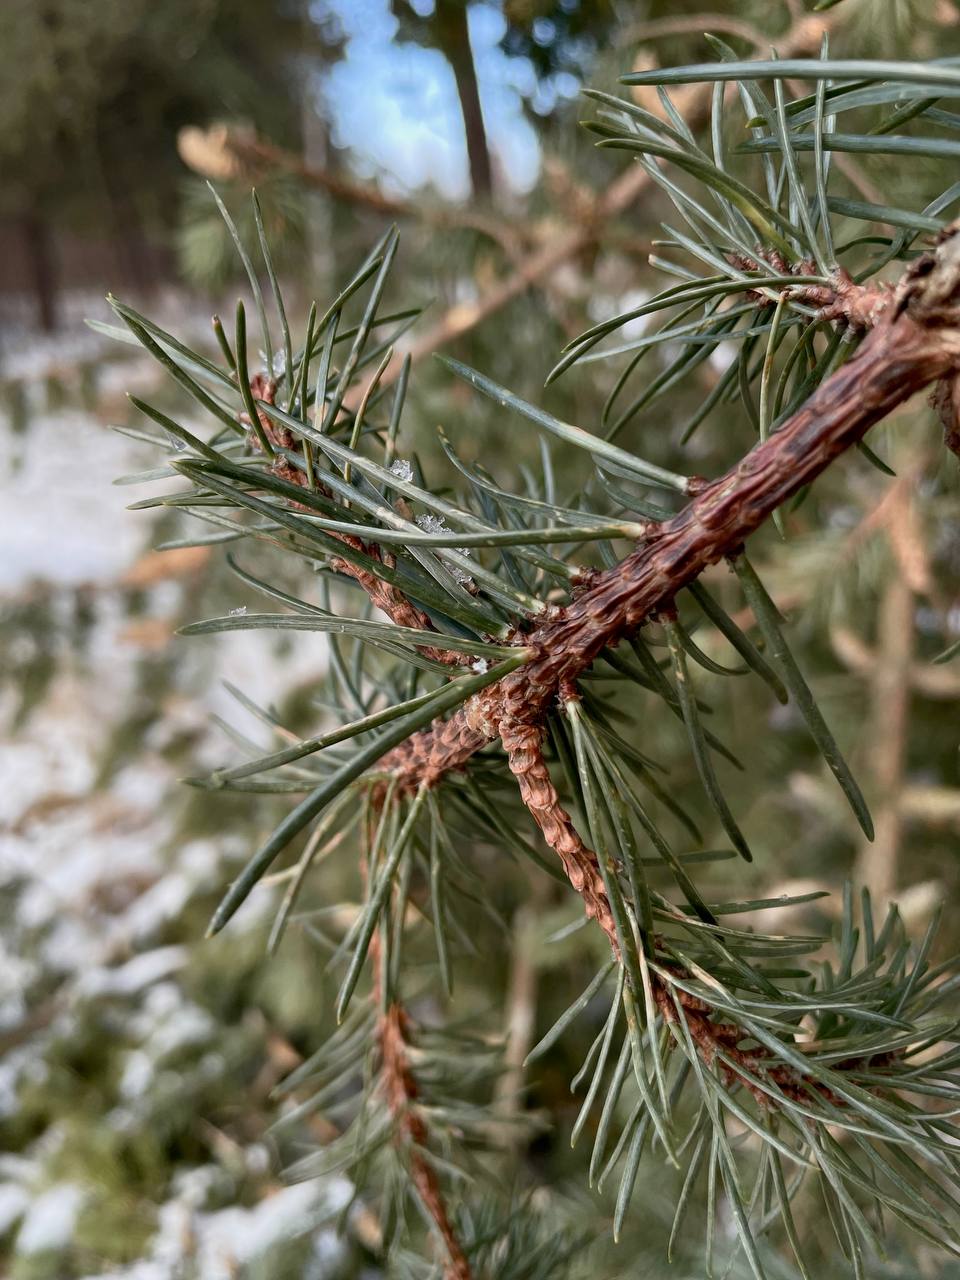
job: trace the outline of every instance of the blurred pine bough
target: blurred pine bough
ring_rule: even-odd
[[[186,484],[135,507],[172,506],[206,526],[189,544],[226,544],[234,572],[282,611],[231,614],[186,627],[193,634],[260,628],[323,631],[329,648],[328,730],[301,740],[241,694],[241,702],[277,736],[269,753],[238,737],[245,758],[193,784],[218,790],[290,793],[298,802],[228,889],[210,927],[216,933],[267,875],[283,889],[269,946],[278,945],[305,884],[325,857],[351,858],[362,876],[363,905],[351,915],[329,906],[298,917],[338,975],[337,1033],[285,1081],[280,1124],[293,1127],[322,1111],[340,1134],[289,1170],[295,1178],[346,1170],[374,1208],[388,1274],[515,1277],[576,1274],[595,1231],[558,1197],[548,1218],[504,1188],[524,1110],[497,1090],[505,1066],[497,1042],[449,1003],[459,956],[471,950],[478,915],[496,917],[492,892],[470,856],[479,841],[572,889],[598,942],[595,976],[526,1057],[534,1065],[598,1001],[608,1012],[573,1084],[585,1092],[572,1137],[593,1136],[585,1171],[592,1187],[613,1189],[613,1236],[645,1211],[632,1198],[642,1160],[680,1170],[670,1250],[701,1229],[705,1273],[769,1276],[813,1273],[796,1207],[817,1186],[850,1275],[863,1276],[895,1219],[943,1255],[960,1256],[956,1114],[960,1100],[953,967],[931,961],[935,921],[919,941],[908,941],[895,907],[876,919],[869,893],[848,891],[829,961],[820,936],[747,927],[740,917],[822,896],[737,899],[735,860],[721,901],[696,885],[699,865],[753,856],[715,762],[736,759],[707,723],[703,676],[764,681],[772,698],[795,707],[868,839],[873,825],[865,802],[789,646],[778,609],[743,549],[751,533],[804,498],[812,481],[849,447],[885,470],[861,437],[915,391],[932,386],[949,443],[956,446],[960,353],[960,236],[948,220],[960,183],[916,212],[831,194],[831,160],[842,151],[916,158],[958,155],[960,64],[791,60],[745,63],[714,39],[717,62],[624,77],[656,91],[658,110],[596,92],[599,145],[629,154],[674,203],[653,263],[677,281],[627,314],[597,325],[570,344],[549,379],[586,360],[623,362],[595,434],[562,421],[459,362],[445,363],[503,413],[543,434],[543,468],[503,485],[440,433],[458,490],[431,483],[404,444],[402,417],[411,364],[395,353],[418,308],[383,303],[398,236],[389,231],[327,308],[313,307],[299,338],[291,332],[256,197],[253,212],[269,293],[223,206],[255,298],[264,369],[251,370],[243,305],[231,335],[215,320],[220,356],[215,362],[116,300],[117,336],[142,344],[195,400],[211,429],[203,436],[144,402],[169,474]],[[733,351],[709,395],[676,433],[683,440],[731,418],[752,425],[756,444],[716,481],[667,469],[614,442],[641,412],[669,407],[671,393],[707,359]],[[699,781],[731,847],[706,850],[687,801],[633,730],[639,715],[681,722]],[[709,141],[702,145],[671,101],[670,85],[713,85]],[[704,568],[726,558],[754,623],[732,616],[700,579]],[[259,545],[298,567],[302,596],[247,567]],[[555,439],[580,452],[575,491],[558,490],[547,445]],[[750,140],[727,151],[727,116],[739,109]],[[629,322],[649,316],[659,327],[617,339]],[[711,630],[726,640],[734,658],[715,660]],[[811,93],[788,98],[786,80],[809,81]],[[646,356],[659,349],[666,363],[647,377]]]

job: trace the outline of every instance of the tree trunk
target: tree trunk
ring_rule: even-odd
[[[22,216],[21,224],[25,247],[27,266],[31,279],[36,307],[36,320],[39,327],[45,333],[53,332],[57,326],[57,300],[56,277],[52,237],[46,220],[35,210]]]
[[[467,6],[463,0],[439,0],[436,11],[438,42],[454,73],[464,125],[473,196],[483,199],[489,198],[492,191],[492,168],[468,29]]]

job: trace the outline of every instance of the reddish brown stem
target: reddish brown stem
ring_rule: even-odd
[[[421,1111],[417,1104],[418,1087],[409,1063],[408,1048],[410,1031],[408,1015],[400,1004],[393,1001],[380,1017],[378,1027],[382,1063],[381,1081],[387,1104],[408,1147],[407,1157],[411,1179],[420,1198],[435,1224],[446,1248],[448,1257],[444,1269],[445,1280],[473,1280],[470,1265],[450,1220],[435,1170],[425,1154],[428,1144],[428,1130]],[[371,959],[377,969],[377,958],[371,946]]]
[[[419,1090],[410,1062],[409,1047],[412,1037],[411,1019],[398,999],[391,999],[378,1017],[376,1034],[380,1053],[380,1087],[387,1107],[396,1125],[396,1139],[403,1152],[411,1181],[423,1205],[431,1217],[446,1247],[447,1259],[444,1265],[444,1280],[473,1280],[470,1265],[451,1222],[436,1172],[428,1157],[429,1133],[422,1111],[418,1104]],[[378,927],[371,938],[368,957],[373,977],[371,998],[376,1008],[383,1006],[381,933]],[[361,873],[366,881],[368,866],[364,857]],[[368,844],[373,834],[371,827],[368,831]]]
[[[502,741],[510,769],[517,780],[522,800],[539,827],[547,843],[560,857],[566,875],[572,886],[583,899],[588,917],[595,919],[608,937],[615,955],[619,956],[619,947],[613,917],[594,853],[586,847],[568,815],[559,802],[558,794],[551,780],[541,749],[542,732],[538,727],[516,724],[503,728]]]
[[[332,556],[329,562],[331,569],[354,579],[369,597],[373,605],[384,613],[397,625],[428,632],[436,630],[428,615],[411,603],[402,591],[377,577],[375,573],[340,556]],[[263,410],[257,410],[261,425],[273,448],[297,451],[300,445],[288,428],[275,424]],[[330,532],[332,538],[389,566],[393,559],[375,543],[367,543],[354,535]],[[305,472],[278,454],[272,468],[275,474],[290,483],[304,488],[308,482]],[[470,662],[467,656],[424,644],[419,650],[426,656],[445,665],[458,666]],[[253,396],[267,404],[273,404],[276,390],[275,380],[258,373],[250,382]],[[317,491],[330,496],[320,484]],[[251,445],[257,445],[256,437],[251,437]]]
[[[835,1105],[845,1105],[832,1091],[788,1065],[773,1062],[770,1050],[762,1046],[745,1050],[738,1047],[745,1034],[736,1023],[714,1022],[711,1004],[650,973],[653,999],[666,1024],[676,1024],[682,1015],[697,1053],[709,1068],[716,1064],[729,1086],[740,1085],[763,1107],[775,1106],[775,1090],[797,1100],[804,1100],[808,1089],[813,1089]],[[586,846],[558,798],[543,757],[540,730],[530,726],[512,726],[503,733],[503,744],[511,771],[517,779],[523,802],[537,823],[548,845],[559,855],[570,884],[584,901],[587,916],[597,921],[607,937],[615,958],[620,959],[620,948],[609,900],[598,867],[596,854]],[[859,1060],[846,1065],[862,1065]]]
[[[638,629],[654,612],[710,565],[736,552],[778,507],[811,482],[890,411],[930,383],[953,375],[960,362],[960,237],[956,223],[945,232],[937,251],[913,262],[869,334],[851,358],[823,382],[798,412],[720,478],[698,484],[696,496],[679,514],[657,526],[644,543],[618,565],[595,576],[586,590],[522,638],[536,657],[477,696],[440,729],[431,728],[384,757],[380,767],[398,772],[405,788],[415,788],[420,778],[410,761],[428,758],[431,784],[443,774],[443,743],[456,743],[449,767],[462,767],[470,741],[479,747],[520,727],[540,725],[562,686],[574,683],[602,651]]]

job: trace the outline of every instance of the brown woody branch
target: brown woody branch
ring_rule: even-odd
[[[429,1131],[419,1102],[419,1088],[410,1062],[411,1020],[403,1005],[395,997],[384,1006],[382,980],[382,940],[379,928],[373,932],[368,955],[373,975],[371,1000],[379,1010],[375,1032],[380,1055],[379,1088],[396,1127],[395,1140],[402,1153],[413,1187],[437,1228],[447,1253],[443,1269],[444,1280],[472,1280],[472,1269],[450,1219],[437,1174],[429,1158]],[[365,880],[367,875],[367,864],[365,858],[361,869]]]
[[[960,375],[954,374],[939,379],[932,396],[932,403],[940,418],[944,432],[944,443],[950,451],[960,458]]]
[[[542,753],[543,721],[560,696],[570,696],[578,679],[600,653],[638,629],[710,565],[737,553],[749,536],[784,502],[812,481],[890,411],[931,382],[954,380],[960,367],[960,223],[944,232],[936,250],[914,261],[894,291],[860,290],[847,277],[838,276],[834,289],[808,296],[831,318],[872,330],[852,358],[825,381],[790,420],[716,481],[698,481],[694,498],[683,511],[655,528],[643,544],[617,566],[595,575],[575,599],[521,637],[535,656],[521,668],[474,697],[452,717],[414,735],[383,758],[377,771],[393,774],[397,795],[439,782],[450,770],[464,767],[479,748],[499,738],[526,807],[562,863],[568,879],[619,954],[613,918],[596,859],[561,806]],[[711,1006],[654,976],[653,995],[664,1020],[674,1023],[681,1013],[699,1054],[710,1065],[717,1061],[729,1080],[747,1088],[759,1104],[769,1105],[771,1087],[798,1098],[811,1088],[829,1093],[790,1067],[774,1062],[765,1048],[741,1049],[738,1026],[714,1021]],[[406,1064],[403,1012],[398,1006],[380,1022],[385,1082],[393,1106],[401,1111],[415,1150],[427,1140],[412,1106],[416,1086]],[[431,1167],[424,1158],[411,1172],[450,1250],[450,1280],[468,1277],[462,1266]],[[343,566],[396,621],[415,609],[404,598],[379,600],[380,583],[368,582],[344,561]],[[303,474],[291,466],[289,478],[303,484]]]
[[[510,769],[517,781],[523,803],[540,828],[546,842],[559,856],[570,884],[584,901],[587,916],[596,920],[606,935],[616,956],[620,951],[612,914],[595,855],[583,842],[569,816],[560,804],[557,792],[550,778],[541,747],[541,730],[535,726],[516,724],[502,727],[501,738]]]
[[[543,722],[550,708],[574,689],[576,681],[603,649],[616,643],[672,602],[676,593],[710,565],[734,553],[777,507],[814,479],[891,410],[932,381],[954,378],[960,361],[960,229],[957,225],[944,234],[936,251],[914,262],[895,291],[860,290],[846,277],[840,276],[832,293],[815,299],[829,317],[872,331],[852,358],[826,381],[791,419],[720,479],[704,483],[683,512],[659,526],[637,550],[617,566],[597,576],[579,596],[522,639],[537,655],[524,667],[477,696],[450,719],[416,735],[384,758],[380,768],[393,772],[400,792],[435,783],[450,769],[463,767],[474,750],[499,737],[525,803],[547,842],[559,856],[569,880],[619,956],[619,942],[595,855],[584,843],[559,801],[542,753]],[[715,1063],[730,1083],[743,1085],[761,1106],[771,1105],[777,1091],[799,1099],[811,1088],[837,1104],[830,1090],[773,1058],[766,1048],[741,1049],[742,1031],[737,1025],[714,1021],[712,1007],[652,975],[653,997],[666,1023],[682,1016],[698,1053],[709,1066]]]
[[[335,199],[361,207],[390,218],[412,219],[437,229],[460,229],[473,231],[499,244],[511,259],[517,260],[533,238],[533,230],[511,220],[501,219],[457,206],[419,204],[385,194],[379,186],[359,182],[327,169],[308,164],[297,154],[257,137],[236,130],[227,133],[225,143],[231,153],[249,169],[293,174],[307,186],[325,191]]]
[[[409,1062],[410,1025],[408,1016],[400,1003],[392,1002],[380,1016],[377,1031],[381,1056],[381,1085],[387,1105],[407,1146],[406,1156],[411,1180],[424,1206],[429,1213],[444,1243],[448,1257],[444,1269],[444,1280],[472,1280],[472,1272],[466,1255],[450,1220],[436,1172],[426,1153],[429,1139],[426,1123],[417,1102],[419,1090]],[[375,971],[378,967],[376,953],[371,945],[371,958]]]
[[[823,382],[797,414],[717,480],[699,482],[697,495],[680,513],[656,527],[633,553],[613,568],[597,574],[585,590],[521,637],[535,656],[521,668],[475,696],[449,720],[416,735],[383,758],[381,768],[394,773],[402,790],[412,790],[423,781],[436,782],[448,768],[461,767],[475,750],[495,739],[529,748],[524,729],[540,733],[546,715],[564,686],[572,686],[600,653],[636,630],[709,566],[735,553],[778,507],[811,482],[891,410],[934,381],[953,377],[960,364],[960,229],[956,223],[943,236],[937,250],[914,261],[882,309],[861,307],[859,297],[848,297],[851,321],[869,315],[875,326],[849,361]]]

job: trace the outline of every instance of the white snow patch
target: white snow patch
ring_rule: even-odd
[[[344,1178],[331,1181],[302,1183],[282,1189],[250,1209],[232,1207],[209,1215],[200,1215],[194,1225],[199,1238],[198,1271],[208,1280],[227,1280],[236,1275],[236,1267],[251,1263],[278,1244],[309,1231],[323,1218],[343,1207],[352,1195],[352,1188]]]
[[[188,1045],[200,1043],[210,1038],[216,1029],[212,1016],[198,1006],[185,1000],[181,991],[174,982],[162,982],[147,991],[141,1008],[131,1017],[129,1024],[131,1031],[140,1038],[141,1046],[155,1063],[179,1049]]]
[[[423,531],[432,534],[449,533],[453,532],[442,518],[431,514],[421,514],[416,517],[416,523]],[[448,563],[448,568],[459,583],[464,584],[470,581],[470,575],[460,566],[454,563]],[[449,549],[456,552],[461,556],[469,558],[471,554],[469,549],[454,547]],[[443,556],[443,550],[438,553]]]
[[[38,1175],[39,1167],[37,1160],[17,1154],[0,1154],[0,1174],[3,1178],[25,1183]]]
[[[173,1188],[175,1195],[175,1202],[192,1209],[201,1209],[223,1178],[223,1172],[218,1165],[209,1164],[178,1171],[173,1176]]]
[[[443,518],[430,514],[421,514],[416,516],[416,523],[424,532],[432,534],[438,534],[445,533],[450,531]]]
[[[21,1079],[28,1070],[34,1082],[42,1082],[48,1074],[48,1068],[45,1062],[38,1060],[33,1046],[28,1043],[7,1051],[0,1061],[0,1117],[15,1115],[19,1108],[19,1103],[17,1093]]]
[[[180,915],[191,897],[194,885],[190,878],[178,871],[174,870],[163,876],[132,903],[125,913],[125,923],[133,939],[140,941],[147,939]]]
[[[13,1183],[2,1183],[0,1187],[0,1236],[4,1235],[25,1212],[29,1203],[30,1198],[27,1190],[23,1187]]]
[[[5,514],[0,530],[0,588],[12,593],[34,579],[73,584],[115,581],[133,560],[145,539],[146,526],[124,509],[131,499],[125,489],[112,486],[113,478],[139,465],[144,453],[130,439],[110,431],[85,412],[69,411],[32,417],[20,469],[0,471],[0,506]]]
[[[290,1186],[271,1195],[252,1208],[230,1208],[208,1214],[198,1210],[222,1175],[220,1170],[206,1165],[177,1180],[178,1196],[159,1207],[158,1226],[148,1257],[124,1269],[85,1280],[176,1280],[188,1271],[207,1280],[234,1280],[273,1248],[290,1239],[311,1231],[346,1205],[354,1192],[346,1179],[335,1178]],[[311,1277],[332,1274],[343,1258],[343,1244],[330,1229],[315,1232]]]
[[[77,994],[86,997],[109,995],[133,995],[169,976],[187,963],[189,953],[185,946],[168,946],[148,951],[136,956],[122,965],[111,968],[94,969],[81,975],[75,989]]]
[[[0,936],[0,1028],[8,1027],[22,1020],[24,1009],[24,997],[30,985],[41,974],[41,969],[37,962],[20,955],[6,944]]]
[[[154,1077],[154,1064],[149,1054],[140,1049],[133,1049],[126,1056],[123,1073],[119,1083],[119,1091],[122,1097],[131,1100],[144,1097]]]
[[[114,1270],[94,1276],[90,1275],[83,1277],[83,1280],[178,1280],[178,1273],[161,1264],[149,1261],[139,1261],[121,1270]]]
[[[79,1211],[85,1197],[82,1189],[74,1184],[62,1183],[50,1188],[32,1201],[16,1238],[16,1252],[21,1255],[63,1249],[70,1243]]]

